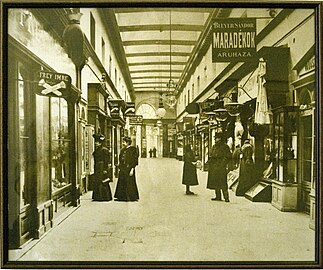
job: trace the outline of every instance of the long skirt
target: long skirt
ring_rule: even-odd
[[[114,197],[118,200],[121,201],[137,201],[139,198],[139,194],[136,182],[135,170],[132,176],[129,176],[129,171],[124,172],[123,170],[120,170],[118,180]]]
[[[240,165],[239,178],[237,187],[236,192],[236,196],[244,196],[244,195],[252,186],[256,184],[257,180],[255,176],[255,166],[253,162],[247,162],[243,160],[242,160]]]
[[[184,162],[183,168],[182,183],[182,184],[187,185],[188,185],[192,186],[200,184],[198,182],[197,175],[197,171],[196,166],[189,162]]]
[[[101,180],[100,181],[101,177],[99,177],[95,179],[93,187],[92,199],[96,201],[111,201],[112,199],[111,189],[110,188],[109,181],[105,180]]]

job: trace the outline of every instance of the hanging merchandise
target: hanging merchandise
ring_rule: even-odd
[[[264,59],[260,57],[259,61],[258,72],[258,91],[256,103],[255,120],[255,124],[263,125],[270,124],[270,113],[268,105],[267,95],[266,88],[265,83],[266,85],[266,81],[264,77],[266,73],[266,63]]]

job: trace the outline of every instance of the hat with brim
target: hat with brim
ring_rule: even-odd
[[[130,137],[126,136],[122,139],[122,140],[129,144],[133,143],[132,142],[132,139]]]
[[[223,137],[223,133],[215,133],[214,136],[214,138],[222,138]]]
[[[103,142],[105,140],[105,136],[102,134],[93,134],[94,140],[97,142]]]

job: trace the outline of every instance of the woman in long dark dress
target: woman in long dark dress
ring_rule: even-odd
[[[208,177],[207,182],[207,188],[215,191],[215,197],[210,200],[217,201],[222,201],[221,194],[221,189],[222,191],[225,202],[229,202],[228,186],[227,179],[227,166],[232,157],[229,146],[226,143],[222,134],[217,134],[215,138],[215,143],[212,147],[210,154],[209,163]]]
[[[135,168],[138,164],[138,152],[137,148],[131,145],[132,141],[130,137],[126,137],[122,139],[123,147],[120,152],[119,159],[119,175],[115,193],[114,197],[115,197],[117,201],[135,201],[139,200],[139,194],[136,182]]]
[[[195,157],[194,153],[191,148],[189,144],[185,146],[184,159],[183,171],[182,180],[182,184],[186,185],[186,195],[194,195],[194,193],[190,191],[190,186],[193,186],[198,185],[197,172],[195,164]]]
[[[241,149],[242,157],[240,164],[239,177],[238,183],[236,191],[236,196],[244,196],[244,195],[257,181],[256,177],[255,176],[255,165],[253,159],[253,147],[250,143],[249,139],[246,139]]]
[[[95,144],[96,148],[93,153],[94,159],[94,183],[93,188],[92,199],[96,201],[112,201],[112,196],[110,186],[109,184],[110,180],[108,177],[109,163],[110,159],[109,150],[102,145],[105,140],[104,135],[100,134],[94,134],[93,136],[95,140]]]

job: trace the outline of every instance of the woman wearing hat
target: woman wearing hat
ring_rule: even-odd
[[[94,183],[93,188],[92,199],[96,201],[111,201],[112,197],[111,190],[109,184],[110,180],[108,177],[108,171],[110,160],[109,150],[103,146],[105,139],[104,135],[100,134],[94,134],[93,136],[95,140],[95,151],[93,152],[94,162]]]
[[[114,197],[115,197],[117,201],[137,201],[139,198],[138,188],[137,188],[135,172],[135,168],[138,164],[138,151],[136,147],[131,145],[132,141],[130,137],[124,137],[122,141],[123,148],[121,149],[119,157],[119,175],[115,193]]]
[[[257,180],[255,176],[255,167],[253,159],[253,147],[250,143],[250,139],[246,139],[241,149],[242,156],[240,164],[238,184],[236,190],[236,196],[244,196],[244,195],[252,186],[256,184]]]
[[[195,159],[195,155],[189,144],[185,145],[184,157],[184,161],[182,179],[182,184],[186,186],[186,195],[194,195],[194,193],[190,190],[190,186],[193,186],[198,185],[197,172]]]

